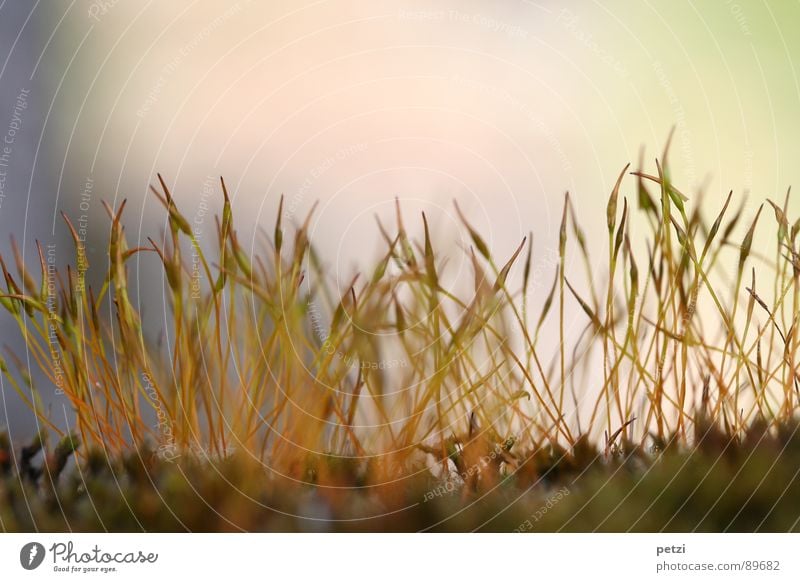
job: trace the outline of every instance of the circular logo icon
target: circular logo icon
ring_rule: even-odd
[[[37,542],[30,542],[23,546],[20,552],[20,562],[23,568],[27,570],[33,570],[41,565],[45,557],[45,549],[43,545]]]

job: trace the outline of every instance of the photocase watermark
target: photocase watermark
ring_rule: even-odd
[[[370,361],[361,359],[351,354],[345,353],[334,348],[330,340],[326,340],[321,349],[325,353],[329,355],[335,354],[335,357],[342,360],[346,367],[351,368],[360,368],[364,370],[383,370],[401,367],[408,367],[408,361],[404,359],[391,359],[376,361]]]
[[[18,133],[22,129],[23,115],[28,106],[29,89],[22,88],[18,92],[10,121],[7,127],[0,146],[0,208],[2,208],[3,201],[6,197],[7,177],[7,168],[11,166],[13,149]]]
[[[39,542],[28,542],[21,548],[19,557],[21,567],[26,570],[34,570],[42,566],[49,553],[51,559],[52,571],[60,573],[100,573],[104,574],[120,572],[120,566],[155,564],[159,560],[159,554],[154,552],[145,552],[141,550],[125,551],[104,550],[97,544],[87,550],[77,549],[73,542],[55,542],[47,549]]]
[[[705,283],[704,281],[699,281],[696,287],[692,290],[690,300],[686,310],[682,317],[678,328],[680,337],[685,336],[686,332],[697,309],[697,301],[700,290],[704,287]]]
[[[750,29],[749,22],[740,4],[732,0],[725,0],[725,4],[738,26],[740,30],[745,37],[751,37],[752,33]]]
[[[493,17],[478,13],[463,12],[455,9],[421,10],[408,10],[400,9],[397,16],[401,20],[432,21],[444,21],[471,24],[484,28],[494,33],[505,35],[514,39],[527,39],[530,35],[529,31],[519,25],[508,23]]]
[[[588,32],[579,26],[580,16],[565,8],[563,8],[556,19],[571,35],[599,58],[604,63],[621,76],[625,77],[629,76],[627,70],[617,58],[595,40],[592,34]]]
[[[61,358],[60,344],[57,331],[58,325],[56,275],[56,244],[47,244],[45,254],[46,274],[46,285],[45,286],[47,315],[47,336],[50,355],[52,376],[56,384],[55,394],[63,396],[64,380],[64,371]]]
[[[314,333],[319,340],[324,343],[328,340],[328,333],[323,324],[321,315],[315,301],[309,298],[308,305],[308,311],[313,333]]]
[[[118,572],[118,565],[129,565],[138,564],[143,565],[156,563],[159,557],[158,553],[150,552],[146,553],[141,550],[131,551],[105,551],[95,544],[91,549],[83,551],[76,551],[73,541],[65,543],[61,542],[54,543],[48,550],[52,558],[53,572],[70,573],[107,573]]]
[[[315,166],[310,170],[296,192],[287,202],[285,209],[285,217],[289,222],[294,217],[300,204],[304,201],[314,185],[320,178],[337,164],[366,151],[369,147],[369,143],[365,142],[360,142],[343,146],[337,150],[332,154],[317,162]]]
[[[570,494],[570,490],[565,485],[548,496],[545,502],[515,529],[513,533],[521,533],[530,531],[534,529],[534,524],[539,521],[552,509],[561,501]]]
[[[560,259],[558,250],[552,247],[546,247],[545,256],[536,261],[531,269],[530,278],[530,285],[533,290],[537,290],[544,286],[545,281],[543,277],[546,270],[554,269],[559,266]]]
[[[142,372],[141,377],[145,391],[156,413],[160,435],[157,454],[160,459],[168,462],[172,462],[181,456],[176,445],[171,421],[164,410],[161,401],[150,376],[147,372]]]
[[[88,12],[88,17],[96,22],[100,22],[102,16],[106,15],[120,0],[95,0],[89,5]]]
[[[749,192],[753,187],[753,169],[754,151],[748,144],[743,153],[744,181],[743,187],[745,192]]]
[[[94,179],[90,176],[86,178],[83,190],[80,196],[79,205],[80,215],[77,222],[76,234],[77,274],[78,278],[77,285],[77,291],[81,293],[85,292],[85,274],[88,269],[88,262],[86,254],[86,241],[88,233],[88,215],[94,187]]]
[[[143,103],[137,110],[136,114],[140,119],[144,119],[154,105],[159,101],[162,91],[167,85],[170,79],[180,67],[189,55],[218,29],[230,19],[240,13],[244,7],[252,2],[252,0],[246,0],[234,4],[197,32],[189,42],[182,46],[172,58],[162,69],[156,81],[149,91]]]
[[[683,162],[682,167],[686,174],[687,180],[691,190],[696,186],[696,171],[692,146],[692,134],[687,125],[685,111],[676,91],[666,74],[660,61],[655,61],[652,65],[660,86],[662,87],[673,110],[673,116],[676,126],[676,136],[679,142],[683,156]]]
[[[199,245],[201,239],[203,235],[202,227],[209,209],[207,201],[214,191],[214,186],[216,179],[210,175],[204,179],[200,201],[191,226],[193,234],[195,240],[192,243],[191,265],[190,288],[190,297],[196,300],[201,298],[201,259]]]
[[[237,448],[230,444],[228,444],[224,447],[215,448],[209,446],[205,446],[197,442],[194,442],[189,445],[190,452],[196,457],[202,459],[224,459],[229,457],[236,453]]]
[[[377,361],[370,361],[359,358],[352,354],[341,351],[336,349],[330,339],[329,335],[322,322],[322,318],[316,303],[312,300],[308,300],[308,313],[313,332],[322,344],[321,351],[328,355],[333,355],[338,359],[342,360],[347,367],[352,369],[357,368],[364,370],[383,370],[408,367],[409,363],[404,359],[388,359]]]
[[[496,443],[490,452],[482,456],[465,470],[453,473],[447,480],[441,483],[436,487],[426,492],[423,497],[423,502],[427,503],[436,497],[440,497],[451,494],[463,484],[475,477],[487,467],[498,459],[502,458],[504,451],[508,451],[517,439],[514,437],[510,437],[501,443]]]
[[[44,546],[37,542],[29,542],[23,546],[20,552],[20,565],[26,570],[34,570],[40,566],[44,560],[46,553]]]

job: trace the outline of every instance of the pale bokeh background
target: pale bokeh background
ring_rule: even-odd
[[[80,215],[81,194],[90,179],[90,260],[100,261],[108,224],[99,202],[128,200],[128,234],[133,240],[156,234],[164,219],[159,204],[146,190],[158,171],[165,176],[185,214],[212,235],[212,215],[222,201],[215,179],[223,174],[234,193],[234,209],[247,241],[249,225],[271,228],[279,196],[285,194],[287,221],[300,221],[316,199],[321,203],[314,220],[314,240],[323,250],[333,277],[348,281],[354,268],[377,257],[375,214],[391,219],[393,198],[400,197],[408,224],[419,224],[419,210],[428,212],[439,248],[452,250],[451,276],[467,265],[458,247],[452,201],[456,198],[500,258],[507,257],[529,230],[535,233],[535,272],[542,272],[536,297],[543,297],[551,277],[562,196],[569,189],[600,258],[604,252],[605,201],[622,166],[637,161],[642,145],[650,168],[672,126],[677,127],[671,156],[674,180],[688,195],[706,189],[709,215],[715,214],[727,190],[781,199],[787,187],[800,179],[800,82],[797,75],[799,4],[760,1],[676,2],[382,1],[255,2],[76,0],[67,6],[10,1],[0,5],[4,65],[1,76],[0,133],[4,132],[19,86],[35,87],[25,129],[26,153],[20,148],[9,186],[14,191],[0,208],[1,232],[13,231],[30,253],[34,237],[57,240],[65,259],[71,251],[57,211]],[[161,312],[159,278],[140,276],[146,304]],[[579,311],[569,318],[577,332],[586,323]],[[629,180],[623,194],[633,194],[634,182]]]
[[[729,188],[773,196],[791,184],[800,152],[800,97],[792,55],[800,55],[800,43],[789,27],[800,19],[800,6],[723,2],[701,10],[690,3],[575,3],[570,9],[551,2],[373,2],[241,2],[221,8],[215,2],[107,3],[106,13],[86,2],[66,14],[45,58],[52,83],[59,82],[48,145],[66,162],[61,195],[68,200],[90,175],[104,198],[130,197],[135,213],[156,170],[163,173],[185,205],[195,204],[207,176],[225,175],[236,192],[236,207],[261,223],[271,223],[278,195],[285,193],[290,214],[302,215],[317,198],[322,204],[318,225],[321,238],[341,247],[341,257],[361,258],[375,230],[372,215],[395,196],[447,209],[456,197],[494,237],[497,252],[506,252],[531,227],[542,242],[551,241],[561,195],[570,189],[587,219],[600,210],[619,170],[646,144],[648,161],[659,151],[671,126],[677,126],[673,157],[675,178],[689,194],[704,184],[717,198]]]

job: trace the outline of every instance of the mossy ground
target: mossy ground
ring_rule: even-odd
[[[278,475],[238,455],[217,462],[186,456],[167,463],[148,450],[111,462],[98,450],[57,476],[46,471],[20,476],[7,465],[0,483],[0,522],[5,531],[291,531],[391,532],[395,531],[580,532],[800,532],[800,432],[795,424],[769,434],[755,427],[744,441],[730,441],[720,433],[708,433],[700,446],[687,451],[672,443],[664,451],[616,449],[609,457],[585,444],[572,451],[545,450],[525,455],[518,471],[508,475],[483,473],[471,487],[462,481],[447,485],[421,466],[417,474],[394,483],[371,483],[369,462],[325,456],[317,458],[304,469],[305,481]]]

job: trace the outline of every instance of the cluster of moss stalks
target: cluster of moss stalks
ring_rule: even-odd
[[[163,236],[129,245],[122,216],[125,204],[106,208],[110,223],[107,259],[89,267],[83,239],[65,215],[65,226],[75,242],[76,268],[56,269],[40,244],[33,264],[14,247],[15,270],[0,256],[0,306],[18,327],[27,355],[0,354],[0,379],[30,408],[42,432],[27,446],[0,439],[0,528],[7,530],[421,530],[794,530],[798,529],[800,450],[796,433],[800,403],[800,219],[790,212],[789,197],[750,210],[744,199],[735,209],[732,191],[711,219],[671,183],[666,149],[652,171],[623,169],[607,201],[604,261],[589,244],[569,195],[564,197],[552,284],[533,285],[538,268],[531,234],[500,262],[456,205],[464,236],[465,260],[475,275],[470,289],[452,288],[447,257],[437,249],[423,213],[420,240],[410,236],[398,202],[395,226],[377,222],[386,250],[373,269],[339,286],[310,241],[311,212],[292,232],[285,227],[282,197],[272,233],[259,230],[257,247],[242,245],[234,225],[232,197],[221,180],[223,206],[214,237],[201,235],[180,211],[164,179],[152,190],[167,212]],[[161,268],[163,288],[163,342],[147,336],[129,272],[132,260],[151,261]],[[40,392],[56,389],[67,416],[52,418]],[[754,244],[763,210],[770,210],[771,245]],[[76,451],[77,464],[65,470]]]
[[[781,425],[773,435],[762,425],[751,426],[743,440],[733,440],[710,425],[697,435],[699,446],[687,449],[671,438],[660,450],[644,450],[629,443],[607,452],[595,448],[584,438],[571,450],[550,448],[517,455],[524,460],[514,474],[501,474],[498,462],[482,468],[484,480],[495,482],[490,489],[460,482],[450,486],[422,466],[398,483],[375,483],[371,478],[371,462],[325,455],[308,458],[304,483],[278,475],[238,453],[217,461],[187,455],[168,462],[159,458],[155,451],[134,451],[116,460],[95,449],[69,471],[62,470],[77,442],[64,438],[38,465],[34,461],[44,442],[40,437],[14,454],[5,435],[0,435],[0,523],[5,531],[481,531],[502,532],[601,531],[800,532],[800,425]],[[465,460],[456,453],[452,459],[458,467]]]

